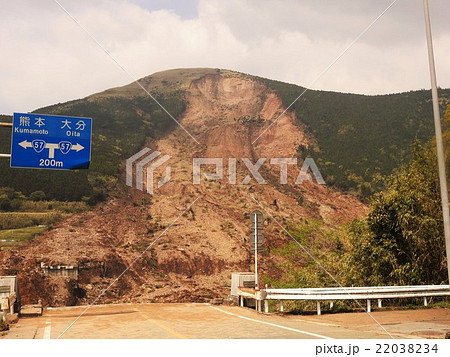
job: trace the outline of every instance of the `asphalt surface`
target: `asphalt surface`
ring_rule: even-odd
[[[363,338],[367,339],[378,338],[442,338],[445,331],[450,331],[450,310],[444,309],[418,311],[380,311],[371,314],[361,313],[334,314],[318,316],[302,316],[267,314],[262,314],[250,309],[233,306],[219,306],[204,304],[121,304],[117,305],[100,305],[87,308],[82,306],[46,309],[42,317],[21,318],[18,323],[11,325],[10,331],[1,338],[47,339],[66,338],[157,339],[322,339]]]

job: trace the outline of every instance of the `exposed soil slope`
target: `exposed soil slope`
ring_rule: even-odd
[[[299,144],[307,146],[312,140],[289,111],[284,115],[252,145],[252,143],[284,110],[279,98],[262,84],[234,72],[215,73],[211,71],[190,81],[187,90],[188,107],[180,122],[197,140],[198,144],[179,126],[162,139],[146,144],[152,149],[171,156],[171,180],[151,195],[126,186],[122,177],[118,190],[109,201],[86,213],[75,215],[37,239],[28,247],[18,252],[1,252],[2,274],[19,274],[23,302],[30,303],[40,298],[48,305],[80,304],[94,301],[113,282],[111,287],[97,302],[202,301],[218,297],[225,298],[229,293],[231,271],[250,271],[252,262],[248,239],[249,229],[248,213],[256,209],[263,210],[255,203],[254,198],[282,224],[307,218],[322,219],[327,225],[335,225],[365,214],[366,208],[355,198],[332,190],[313,181],[306,181],[301,185],[294,184],[300,168],[289,164],[287,185],[279,184],[280,166],[270,164],[270,158],[295,158]],[[208,180],[202,175],[201,184],[192,184],[192,158],[223,158],[224,171],[223,180]],[[44,275],[40,267],[41,261],[48,265],[76,265],[80,267],[78,280]],[[268,246],[279,246],[286,241],[279,226],[265,214],[265,234]],[[258,184],[240,159],[247,158],[253,163],[260,158],[267,158],[259,172],[267,182],[263,185]],[[237,159],[236,185],[229,182],[228,158]],[[261,256],[261,274],[266,274],[273,258],[267,254]],[[166,164],[156,171],[156,180],[165,174]],[[251,178],[249,184],[241,184],[249,173]],[[203,172],[214,171],[214,167],[202,167]],[[119,275],[133,262],[132,266],[123,276]],[[101,95],[115,95],[113,90]],[[303,202],[299,205],[298,198],[303,195]],[[193,201],[193,206],[180,216]],[[139,255],[150,245],[145,255]]]

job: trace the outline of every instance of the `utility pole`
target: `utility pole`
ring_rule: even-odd
[[[255,290],[259,290],[258,271],[258,264],[257,266],[258,260],[258,218],[257,213],[254,213],[254,231],[255,229],[254,236],[254,246],[255,254],[254,258],[255,258],[254,262],[255,268]]]
[[[263,216],[261,212],[257,210],[250,213],[250,220],[251,224],[250,231],[250,250],[254,252],[254,257],[255,279],[255,290],[259,290],[258,263],[258,252],[262,250],[264,242],[264,237],[262,233],[263,229]]]
[[[444,228],[447,262],[449,283],[450,285],[450,223],[449,204],[447,182],[445,164],[444,149],[440,117],[440,113],[438,97],[436,75],[432,38],[428,0],[423,0],[424,14],[425,18],[428,52],[429,62],[432,94],[434,118],[436,141],[438,164],[441,196]]]

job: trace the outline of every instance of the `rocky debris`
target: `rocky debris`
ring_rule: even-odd
[[[36,304],[32,305],[22,305],[19,313],[20,317],[31,317],[42,316],[43,306],[40,304]]]
[[[231,271],[249,271],[252,265],[248,234],[248,213],[258,208],[254,197],[281,223],[297,222],[302,219],[319,219],[330,225],[348,221],[365,214],[367,208],[355,198],[310,181],[297,186],[290,180],[288,185],[279,184],[280,167],[267,165],[260,169],[267,183],[259,186],[253,179],[248,185],[241,183],[249,173],[241,159],[246,157],[253,162],[260,158],[296,157],[298,145],[308,146],[310,139],[293,114],[289,111],[253,145],[253,141],[270,125],[272,119],[284,111],[281,100],[263,85],[238,74],[219,75],[211,73],[191,83],[187,95],[188,107],[180,122],[200,141],[198,146],[177,125],[166,137],[147,143],[149,147],[171,156],[172,178],[152,196],[127,186],[120,179],[118,191],[111,194],[109,201],[98,205],[91,211],[73,215],[33,241],[20,251],[0,251],[0,274],[18,275],[22,303],[29,304],[41,299],[44,306],[51,306],[116,302],[201,302],[220,301],[229,295]],[[194,157],[222,158],[225,166],[224,178],[219,181],[202,179],[199,185],[192,184],[192,161]],[[271,219],[267,219],[264,226],[267,245],[274,247],[281,246],[287,241],[279,226]],[[46,266],[78,266],[78,277],[54,276],[43,272],[41,262]],[[281,272],[272,267],[277,258],[265,253],[261,254],[261,273],[274,278]],[[236,184],[229,181],[228,158],[235,158],[237,163]],[[291,166],[289,177],[296,177],[300,168]],[[198,200],[184,216],[179,216],[194,200]]]

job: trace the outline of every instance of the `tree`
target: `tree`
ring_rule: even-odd
[[[31,201],[44,201],[46,198],[46,194],[42,191],[35,191],[31,193],[29,197]]]
[[[386,184],[386,189],[375,196],[371,205],[371,210],[366,222],[355,222],[350,230],[353,247],[351,262],[355,275],[361,281],[371,284],[439,284],[447,280],[447,274],[441,205],[437,170],[436,155],[431,142],[425,146],[416,141],[413,147],[413,160],[389,178]]]

